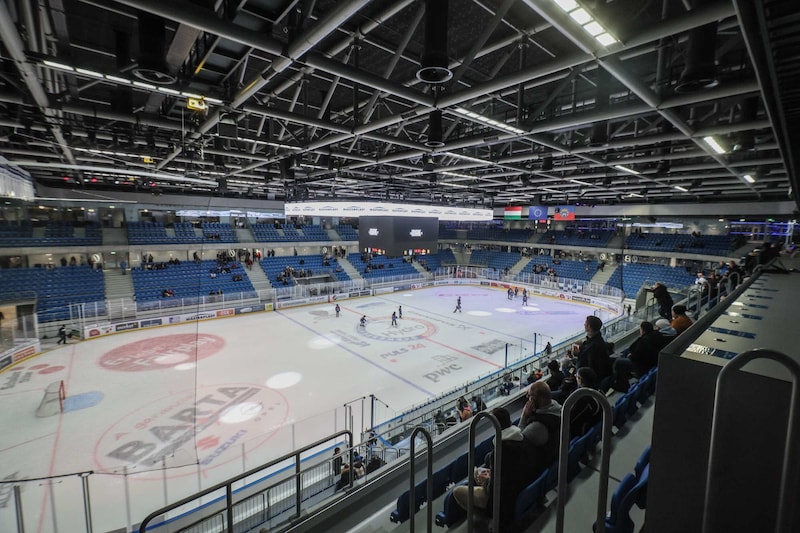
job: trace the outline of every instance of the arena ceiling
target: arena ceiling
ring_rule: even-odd
[[[294,200],[366,198],[492,206],[573,203],[590,204],[797,200],[800,135],[800,3],[791,0],[499,0],[0,0],[0,153],[44,184],[86,190],[136,190]]]

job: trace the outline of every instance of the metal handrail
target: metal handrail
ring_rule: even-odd
[[[570,422],[572,409],[579,399],[588,396],[593,398],[601,406],[603,413],[602,428],[603,432],[601,441],[602,445],[600,476],[600,482],[597,505],[596,528],[594,533],[604,533],[610,462],[613,414],[611,406],[606,396],[594,389],[588,388],[579,388],[568,397],[562,406],[560,444],[556,528],[556,533],[564,533],[564,515],[567,493],[568,457]]]
[[[782,352],[766,349],[754,349],[739,354],[727,363],[720,371],[717,377],[714,404],[704,503],[704,511],[702,533],[711,533],[716,531],[712,519],[720,513],[724,514],[728,511],[726,502],[714,497],[712,487],[723,477],[715,475],[715,461],[724,444],[720,423],[719,410],[725,398],[737,393],[736,385],[732,382],[730,376],[750,362],[757,359],[768,359],[783,365],[791,374],[793,378],[788,419],[788,424],[784,450],[781,482],[779,490],[777,515],[775,533],[789,533],[797,529],[792,529],[793,516],[797,499],[796,484],[800,471],[796,457],[792,456],[800,444],[800,426],[796,419],[796,413],[800,412],[800,363]]]
[[[300,448],[253,469],[205,489],[159,509],[149,514],[140,524],[139,533],[146,533],[147,527],[152,520],[157,517],[213,492],[224,488],[226,492],[226,501],[225,508],[227,516],[227,533],[233,533],[234,529],[233,518],[233,496],[232,485],[241,480],[258,473],[279,463],[292,458],[296,458],[296,468],[299,468],[299,458],[301,453],[347,434],[349,446],[353,446],[353,438],[351,430],[341,430],[324,438]],[[300,514],[302,491],[297,490],[296,495],[298,514]],[[350,455],[351,471],[350,479],[352,487],[353,474],[352,465],[352,452]],[[299,477],[299,469],[294,474]]]
[[[415,442],[417,434],[421,434],[425,437],[427,444],[426,457],[427,461],[426,502],[426,514],[427,532],[431,533],[433,522],[433,508],[432,504],[433,496],[433,441],[429,432],[424,427],[416,427],[412,432],[410,438],[410,457],[409,480],[409,532],[414,533],[415,529],[415,508],[416,500],[415,481],[416,459]]]
[[[494,462],[492,466],[493,504],[492,531],[499,532],[501,471],[502,459],[502,428],[496,417],[489,412],[483,411],[473,416],[470,423],[469,434],[468,475],[467,521],[468,533],[474,533],[474,521],[473,504],[475,483],[474,474],[475,465],[476,433],[477,424],[484,418],[488,418],[495,428]]]

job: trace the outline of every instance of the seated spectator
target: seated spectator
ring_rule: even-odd
[[[457,400],[456,405],[456,409],[459,415],[460,421],[465,421],[473,416],[472,408],[469,402],[462,396]]]
[[[473,412],[477,413],[478,412],[483,411],[487,409],[487,407],[485,403],[480,395],[476,395],[472,397],[471,402],[473,406]]]
[[[538,476],[557,459],[559,450],[561,419],[561,405],[551,399],[551,390],[545,381],[532,384],[528,391],[528,400],[523,410],[519,426],[525,438],[535,449],[535,470],[534,477]]]
[[[632,370],[635,375],[640,377],[645,375],[649,370],[657,365],[659,352],[666,345],[667,341],[661,333],[655,329],[652,323],[645,321],[640,324],[639,337],[632,343],[628,357],[630,359]]]
[[[602,419],[602,409],[595,399],[588,397],[584,397],[579,399],[572,409],[570,419],[570,439],[582,435]],[[577,370],[576,378],[577,388],[589,388],[597,390],[598,382],[595,372],[590,367],[582,367]]]
[[[558,360],[550,360],[547,364],[549,377],[545,381],[550,391],[559,390],[564,382],[565,376],[561,370]]]
[[[373,455],[369,462],[367,463],[366,468],[366,473],[369,474],[377,470],[386,464],[386,462],[376,455]]]
[[[670,342],[678,333],[672,328],[669,320],[662,318],[655,321],[654,328],[665,338],[665,342]]]
[[[677,335],[679,335],[693,324],[692,319],[686,315],[687,309],[685,305],[675,305],[672,309],[673,320],[670,325],[675,330]]]
[[[522,432],[518,427],[512,425],[509,412],[504,408],[495,408],[491,412],[497,419],[502,429],[501,440],[502,452],[501,456],[500,496],[500,531],[508,531],[511,526],[517,496],[525,487],[535,479],[535,462],[530,460],[533,448],[530,442],[526,441]],[[478,483],[473,492],[473,503],[475,508],[491,516],[493,511],[494,483],[491,471],[494,466],[494,450],[486,456],[482,467],[478,468],[474,474]],[[453,495],[456,501],[463,509],[467,509],[467,501],[469,494],[469,486],[459,486],[454,488]],[[495,447],[499,444],[495,441]]]

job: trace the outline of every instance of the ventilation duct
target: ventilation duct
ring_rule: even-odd
[[[758,101],[758,97],[749,97],[742,102],[741,111],[741,122],[746,122],[753,121],[757,118]],[[740,133],[737,141],[732,148],[733,151],[749,151],[755,149],[755,134],[754,130],[747,130]]]
[[[441,110],[435,109],[429,113],[429,126],[427,139],[424,144],[428,147],[433,148],[439,148],[444,146],[442,131],[442,114]]]
[[[114,111],[121,114],[128,115],[132,113],[133,109],[133,90],[128,86],[118,85],[113,87],[110,100],[111,106]],[[115,33],[115,53],[116,65],[120,72],[130,65],[131,58],[130,47],[130,35],[126,32],[117,30]]]
[[[602,67],[598,67],[597,71],[595,103],[595,110],[599,112],[607,109],[609,104],[611,77],[609,73]],[[591,147],[600,147],[608,144],[608,121],[600,121],[593,124],[590,134],[588,145]]]
[[[720,83],[716,76],[715,54],[716,50],[717,22],[689,30],[686,54],[686,63],[675,90],[680,93],[688,93],[715,87]]]
[[[553,168],[553,160],[552,156],[545,156],[543,159],[542,171],[551,171]]]
[[[165,85],[174,84],[178,79],[170,73],[165,60],[167,54],[166,29],[164,19],[156,15],[140,11],[138,17],[139,55],[137,65],[133,70],[135,76],[147,82],[158,85]]]
[[[420,81],[431,84],[439,84],[447,82],[452,78],[453,74],[448,65],[447,45],[448,33],[448,0],[426,0],[425,27],[425,46],[421,62],[421,66],[416,75]]]

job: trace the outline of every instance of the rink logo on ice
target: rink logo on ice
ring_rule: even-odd
[[[493,354],[505,348],[506,343],[500,339],[494,339],[476,346],[473,346],[472,349],[478,351],[488,354]]]
[[[188,334],[166,335],[145,339],[122,345],[107,352],[100,357],[99,364],[102,368],[119,371],[141,371],[158,370],[196,361],[217,354],[225,345],[225,340],[218,335],[186,333]]]
[[[376,340],[388,341],[409,342],[426,338],[434,334],[437,330],[435,326],[430,322],[424,321],[417,318],[405,318],[400,322],[399,326],[390,326],[390,317],[383,317],[369,318],[366,327],[357,326],[357,333],[365,337]]]
[[[248,435],[248,452],[263,444],[283,426],[288,417],[288,405],[280,393],[264,386],[213,386],[177,396],[167,396],[138,410],[109,428],[98,443],[96,461],[103,470],[118,470],[121,465],[135,465],[145,467],[159,467],[164,459],[170,465],[190,464],[197,455],[202,466],[223,464],[240,458],[238,448],[234,445]]]
[[[460,365],[454,363],[442,367],[431,372],[423,375],[423,378],[427,379],[434,383],[438,383],[440,379],[444,377],[457,372],[463,369]]]

